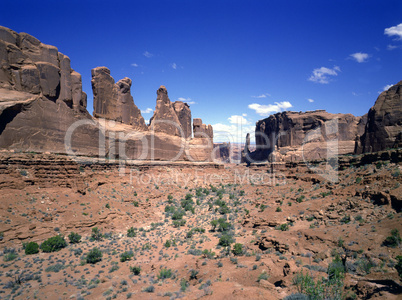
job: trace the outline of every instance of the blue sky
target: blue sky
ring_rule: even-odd
[[[156,103],[156,90],[161,85],[166,85],[171,101],[184,99],[190,103],[193,117],[201,117],[205,123],[213,125],[218,141],[227,139],[217,135],[218,131],[229,131],[232,141],[244,140],[245,132],[253,132],[255,122],[275,112],[286,110],[301,111],[324,109],[332,113],[366,114],[384,87],[402,81],[402,1],[343,1],[264,1],[260,0],[236,1],[203,0],[137,1],[14,1],[3,1],[0,13],[0,24],[19,32],[27,32],[45,43],[57,46],[59,51],[71,57],[72,66],[83,77],[83,89],[88,95],[88,110],[92,113],[91,69],[98,66],[108,66],[115,81],[129,76],[133,81],[132,92],[136,105],[142,110],[145,119],[150,119]]]

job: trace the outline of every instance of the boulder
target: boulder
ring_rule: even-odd
[[[360,138],[360,142],[356,147],[356,153],[374,152],[384,150],[388,148],[395,148],[402,147],[402,80],[400,82],[394,85],[387,90],[381,93],[377,99],[374,105],[369,111],[367,117],[367,122],[364,133]]]

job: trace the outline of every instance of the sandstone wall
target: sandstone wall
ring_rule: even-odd
[[[360,153],[380,151],[389,148],[395,148],[402,147],[402,80],[400,82],[380,94],[372,108],[368,111],[367,122],[364,132],[361,136],[360,140],[357,141],[356,149],[356,153]]]
[[[336,154],[345,154],[354,152],[356,136],[360,136],[364,130],[365,122],[365,117],[356,117],[350,114],[332,114],[322,110],[308,112],[284,112],[275,114],[265,119],[258,121],[256,125],[256,137],[257,151],[253,154],[254,159],[259,160],[266,160],[273,151],[276,156],[272,159],[287,161],[320,159],[328,157],[328,152]],[[336,142],[336,149],[334,149],[334,142]]]
[[[116,83],[110,74],[110,70],[105,67],[98,67],[91,70],[92,78],[91,82],[93,91],[94,98],[93,105],[94,109],[93,111],[94,117],[112,120],[126,124],[132,125],[134,129],[143,131],[148,129],[139,109],[134,103],[134,101],[130,91],[132,83],[131,79],[127,78],[122,79]]]

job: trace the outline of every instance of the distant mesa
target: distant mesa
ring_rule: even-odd
[[[81,75],[71,68],[70,59],[53,46],[44,44],[34,37],[26,33],[17,33],[5,27],[0,27],[0,149],[23,151],[66,153],[91,156],[102,156],[129,159],[162,160],[189,160],[206,161],[210,160],[213,147],[213,134],[211,125],[202,125],[208,129],[209,142],[196,138],[192,138],[191,111],[188,105],[180,101],[171,104],[166,87],[162,86],[157,90],[156,109],[148,127],[131,94],[132,80],[126,77],[115,82],[108,67],[97,67],[92,70],[93,109],[93,118],[87,111],[87,95],[82,90]],[[101,120],[115,121],[115,125]],[[71,143],[67,145],[66,140],[69,136]]]
[[[292,112],[288,111],[275,114],[257,122],[255,134],[256,144],[256,150],[252,152],[247,151],[247,142],[250,137],[246,137],[246,146],[242,153],[242,161],[247,163],[268,161],[277,162],[306,161],[326,159],[330,156],[346,154],[356,154],[402,147],[402,81],[380,94],[374,106],[363,117],[356,117],[350,114],[332,114],[322,110],[303,112]]]

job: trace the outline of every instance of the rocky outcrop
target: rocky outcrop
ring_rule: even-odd
[[[277,152],[275,156],[276,161],[289,161],[321,159],[330,157],[334,155],[352,153],[354,152],[355,144],[355,138],[362,133],[364,127],[365,117],[356,117],[350,114],[332,114],[322,110],[308,112],[284,112],[275,114],[265,119],[258,121],[256,125],[256,138],[257,150],[251,154],[252,160],[261,161],[269,159],[270,154],[275,151],[275,147],[277,147]]]
[[[86,111],[86,95],[82,94],[81,80],[81,76],[72,70],[70,64],[70,59],[65,55],[59,53],[57,48],[53,46],[44,44],[34,37],[26,33],[22,33],[18,34],[10,29],[0,26],[0,88],[24,92],[41,96],[53,101],[64,101],[68,107],[73,108],[76,112],[81,111]]]
[[[117,121],[125,124],[132,125],[135,129],[145,131],[147,127],[139,109],[134,103],[134,101],[130,91],[132,83],[131,79],[127,78],[122,79],[116,83],[110,74],[110,70],[105,67],[98,67],[93,69],[92,70],[92,78],[91,82],[93,91],[94,99],[93,103],[94,107],[93,113],[95,117],[100,118]]]
[[[162,85],[157,91],[157,101],[155,110],[153,115],[150,120],[150,125],[149,127],[152,131],[176,136],[185,137],[184,131],[181,126],[181,123],[178,117],[168,96],[166,87]]]
[[[132,83],[131,79],[125,77],[116,83],[110,75],[110,70],[105,67],[99,67],[92,70],[92,84],[94,96],[94,118],[86,111],[87,99],[86,95],[82,90],[81,75],[71,69],[70,60],[66,55],[59,53],[56,47],[43,44],[37,39],[25,33],[18,33],[0,26],[0,149],[27,152],[46,152],[114,159],[121,161],[132,160],[175,161],[179,160],[196,161],[210,161],[213,147],[212,139],[191,139],[191,113],[188,105],[180,102],[172,104],[168,98],[166,88],[162,86],[158,90],[157,104],[149,131],[139,110],[135,105],[130,91]],[[100,118],[117,121],[115,122],[106,122]]]
[[[0,148],[24,151],[48,151],[62,153],[66,153],[65,140],[67,129],[77,121],[87,121],[86,126],[79,126],[72,132],[71,147],[81,154],[96,155],[98,140],[100,134],[96,124],[92,120],[86,109],[86,94],[82,92],[81,75],[71,69],[69,58],[58,51],[56,47],[44,44],[37,39],[25,33],[17,33],[5,27],[0,27]]]
[[[356,153],[362,153],[380,151],[389,148],[395,148],[402,147],[402,81],[401,81],[379,95],[373,107],[369,110],[367,118],[367,123],[365,127],[364,133],[358,141],[357,139]]]
[[[196,119],[193,119],[193,126],[194,138],[202,138],[213,139],[213,129],[211,125],[207,125],[202,123],[202,119],[198,118],[194,118]]]
[[[191,119],[192,120],[191,112],[190,108],[188,104],[181,101],[175,101],[173,104],[174,111],[175,111],[179,120],[184,134],[184,138],[190,138],[192,135]]]

